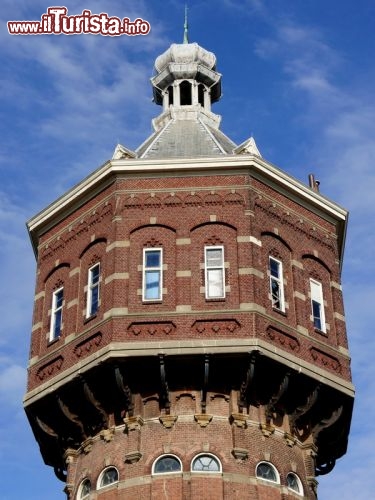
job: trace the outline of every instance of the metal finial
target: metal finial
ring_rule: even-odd
[[[188,36],[188,14],[187,16],[188,9],[186,3],[185,6],[185,14],[184,27],[184,31],[183,42],[184,44],[188,44],[189,43]]]

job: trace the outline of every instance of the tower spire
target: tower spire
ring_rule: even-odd
[[[189,43],[188,36],[188,15],[187,17],[188,9],[186,3],[185,5],[185,14],[184,25],[184,29],[183,44],[187,44]]]

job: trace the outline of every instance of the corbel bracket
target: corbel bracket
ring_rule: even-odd
[[[290,371],[287,371],[280,385],[279,389],[276,394],[273,395],[270,400],[265,409],[265,415],[267,424],[271,424],[270,423],[273,417],[273,414],[277,411],[276,408],[277,403],[279,402],[286,391],[288,387],[290,378]]]
[[[296,408],[294,412],[290,415],[289,420],[290,424],[290,428],[293,432],[297,433],[297,423],[300,418],[308,413],[315,404],[318,398],[319,392],[322,384],[318,384],[314,389],[308,396],[304,404]]]
[[[124,399],[125,410],[129,417],[133,416],[134,409],[133,396],[130,389],[128,385],[125,384],[123,376],[119,367],[117,364],[114,368],[115,378],[117,386],[121,393]]]
[[[167,414],[169,414],[170,408],[170,403],[169,390],[167,381],[166,376],[165,362],[165,358],[164,354],[159,354],[160,377],[161,386],[160,395],[160,405],[166,409]]]
[[[248,398],[250,389],[252,385],[254,379],[256,359],[257,359],[259,352],[257,351],[251,351],[250,354],[249,366],[248,367],[245,378],[241,385],[238,396],[238,404],[239,412],[242,413],[244,409],[248,407]]]
[[[44,433],[53,438],[57,440],[58,440],[59,437],[57,433],[50,427],[46,424],[37,416],[36,415],[35,420],[38,426]]]
[[[313,427],[312,432],[313,435],[315,440],[317,440],[319,436],[320,432],[336,423],[342,414],[343,410],[343,406],[341,404],[341,406],[332,412],[331,416],[325,419],[323,419],[317,424]]]
[[[320,464],[316,466],[315,471],[316,476],[323,475],[330,473],[333,469],[337,460],[333,459],[324,464]]]
[[[58,466],[54,467],[54,472],[57,478],[61,481],[65,483],[66,483],[67,478],[67,474],[66,470],[62,467],[56,467]]]
[[[73,413],[65,403],[64,403],[59,395],[56,395],[57,402],[60,409],[64,416],[73,424],[78,428],[81,434],[81,440],[85,440],[87,439],[87,435],[83,425],[78,415]]]
[[[207,396],[208,387],[209,373],[209,367],[210,357],[207,353],[204,357],[204,374],[202,390],[201,404],[201,408],[202,414],[206,414]]]
[[[95,397],[88,384],[86,380],[81,376],[80,379],[83,389],[84,394],[88,402],[95,408],[97,412],[100,416],[102,425],[104,428],[108,428],[108,423],[109,419],[108,415],[103,408],[100,403]]]

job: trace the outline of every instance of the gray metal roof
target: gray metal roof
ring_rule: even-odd
[[[236,148],[236,144],[217,128],[212,127],[198,118],[197,120],[185,119],[170,119],[165,126],[154,133],[138,148],[137,153],[138,158],[162,158],[185,157],[207,157],[220,155],[233,154],[233,149]]]

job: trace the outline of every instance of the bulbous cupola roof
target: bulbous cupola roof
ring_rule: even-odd
[[[184,43],[182,44],[172,44],[164,53],[157,57],[155,64],[155,68],[159,73],[170,63],[177,63],[184,64],[195,63],[200,64],[209,69],[215,70],[216,64],[216,56],[212,53],[203,48],[196,43]]]
[[[156,104],[163,105],[163,92],[167,92],[169,88],[173,89],[174,84],[182,83],[185,80],[196,86],[202,85],[204,90],[210,94],[210,104],[218,101],[221,95],[221,74],[216,72],[216,56],[212,53],[203,48],[196,43],[184,43],[180,44],[172,44],[164,53],[157,57],[155,64],[156,75],[152,79],[154,98]]]

